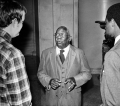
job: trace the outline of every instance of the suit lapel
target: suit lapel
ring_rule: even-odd
[[[118,42],[109,50],[115,50],[116,48],[120,48],[120,40],[118,40]]]
[[[55,77],[58,78],[59,76],[57,72],[57,68],[56,59],[56,47],[55,46],[51,49],[50,54],[50,59],[52,67],[53,72],[55,72]]]
[[[68,71],[66,77],[68,76],[71,70],[71,68],[75,58],[75,51],[73,47],[74,46],[70,46],[69,55],[69,60]]]
[[[58,79],[59,77],[59,76],[57,72],[57,68],[56,59],[56,47],[53,47],[50,52],[50,62],[51,60],[52,69],[55,73],[55,75]],[[73,46],[70,46],[69,55],[69,60],[68,71],[66,75],[66,76],[69,75],[69,74],[71,70],[72,65],[74,61],[76,55],[75,50]]]

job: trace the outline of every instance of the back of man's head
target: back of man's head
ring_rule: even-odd
[[[12,20],[17,19],[17,20],[19,23],[22,19],[23,12],[22,12],[23,10],[26,14],[27,11],[25,7],[18,2],[11,0],[0,0],[0,28],[4,28],[8,26],[12,23]]]
[[[120,27],[120,3],[116,3],[118,4],[114,4],[108,8],[106,18],[108,21],[111,21],[111,19],[114,19],[118,26]]]

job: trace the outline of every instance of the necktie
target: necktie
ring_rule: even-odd
[[[63,55],[64,50],[60,50],[60,56],[59,54],[61,62],[63,63],[65,59],[64,54]]]

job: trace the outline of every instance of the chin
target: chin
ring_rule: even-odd
[[[58,48],[63,49],[63,47],[59,45],[57,45]]]
[[[17,34],[13,37],[15,37],[19,36],[19,34]]]
[[[19,36],[19,32],[18,34],[15,35],[18,36]]]
[[[58,42],[57,46],[60,47],[63,45],[59,43]]]

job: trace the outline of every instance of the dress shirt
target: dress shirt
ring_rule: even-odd
[[[60,54],[60,50],[64,50],[63,54],[64,54],[66,60],[67,55],[69,51],[70,46],[69,44],[66,48],[62,49],[61,49],[56,46],[56,54],[59,55]]]
[[[31,104],[31,100],[32,98],[30,90],[30,83],[29,83],[27,74],[25,68],[25,60],[23,54],[16,48],[10,43],[11,39],[11,36],[6,32],[0,29],[0,106],[30,106]]]
[[[114,46],[120,38],[120,35],[118,35],[115,39],[115,41]]]

